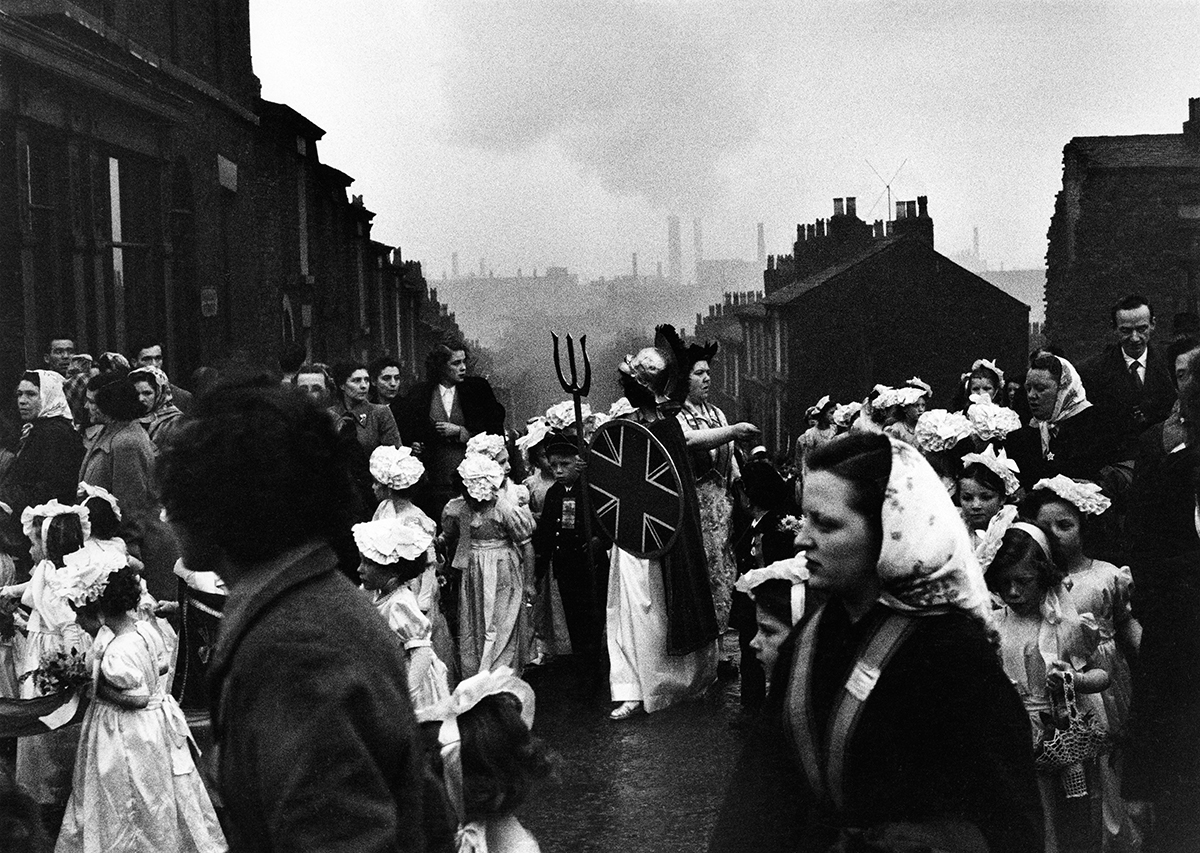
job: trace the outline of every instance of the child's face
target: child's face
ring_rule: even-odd
[[[84,631],[92,637],[96,636],[102,624],[102,622],[97,613],[90,610],[76,610],[76,621]]]
[[[1039,581],[1037,569],[1023,562],[1001,570],[997,582],[997,589],[1003,601],[1017,614],[1023,616],[1031,616],[1037,613],[1046,592]]]
[[[364,588],[370,590],[379,590],[384,588],[391,579],[391,574],[378,564],[368,559],[362,558],[358,571],[360,579]]]
[[[551,453],[548,457],[549,467],[555,481],[564,485],[572,485],[579,477],[578,465],[578,457],[573,454],[567,454]]]
[[[1073,508],[1057,501],[1043,505],[1039,510],[1035,520],[1039,526],[1050,535],[1051,543],[1058,551],[1060,556],[1073,557],[1082,551],[1080,520]]]
[[[986,529],[988,523],[1000,510],[1003,505],[1004,496],[971,479],[964,478],[959,480],[959,497],[963,519],[971,530]]]
[[[375,481],[372,485],[372,492],[375,500],[380,501],[387,499],[390,495],[390,489],[383,485]]]
[[[972,377],[969,382],[969,387],[968,391],[969,395],[982,394],[986,394],[989,400],[994,399],[996,389],[990,378],[984,377]]]
[[[756,612],[758,631],[751,642],[751,647],[755,650],[756,656],[763,666],[765,672],[769,678],[773,671],[778,658],[779,648],[790,632],[791,626],[783,622],[762,607],[756,605]]]
[[[503,449],[495,460],[502,469],[506,476],[511,472],[511,465],[507,449]]]

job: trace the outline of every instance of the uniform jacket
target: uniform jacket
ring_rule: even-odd
[[[230,851],[422,851],[422,786],[417,725],[411,707],[402,644],[359,590],[337,571],[337,557],[326,544],[312,541],[259,566],[231,591],[208,677],[214,733],[218,746],[218,787],[228,818]]]

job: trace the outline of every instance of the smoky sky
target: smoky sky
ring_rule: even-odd
[[[1195,43],[1200,30],[1200,4],[1155,2],[880,2],[691,2],[684,0],[605,2],[374,0],[255,0],[251,7],[255,65],[267,98],[286,102],[326,129],[320,156],[357,179],[353,187],[377,213],[374,237],[401,245],[435,280],[457,251],[465,269],[482,259],[500,275],[556,264],[590,277],[626,271],[635,251],[646,269],[665,257],[665,217],[703,217],[706,256],[753,258],[755,222],[765,223],[769,253],[788,252],[797,223],[832,214],[832,197],[856,196],[863,219],[888,218],[886,180],[892,178],[892,201],[928,194],[940,251],[951,254],[970,245],[973,226],[981,231],[981,252],[994,266],[1039,266],[1061,174],[1062,148],[1073,136],[1179,132],[1190,96],[1200,95]],[[685,270],[691,248],[685,223]]]

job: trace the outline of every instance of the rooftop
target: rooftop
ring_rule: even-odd
[[[1148,134],[1123,136],[1075,137],[1066,147],[1083,156],[1090,168],[1200,168],[1200,147],[1189,141],[1185,133],[1173,134]]]

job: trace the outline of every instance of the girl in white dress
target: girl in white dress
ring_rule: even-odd
[[[83,507],[60,504],[56,499],[45,504],[25,509],[22,514],[22,528],[32,544],[31,551],[35,564],[29,581],[0,588],[0,597],[15,599],[29,611],[25,637],[16,667],[18,677],[37,670],[46,656],[75,649],[80,655],[87,652],[91,639],[76,623],[73,610],[48,583],[69,554],[81,548],[90,533],[88,510]],[[16,782],[40,805],[61,807],[68,797],[78,734],[74,727],[64,727],[45,734],[20,738],[17,747]],[[30,699],[43,695],[32,676],[19,682],[20,699]]]
[[[437,527],[434,521],[411,500],[411,493],[424,476],[425,467],[407,446],[393,447],[383,444],[372,452],[369,463],[370,472],[374,480],[373,495],[379,501],[372,520],[394,518],[427,532],[433,541],[437,534]],[[421,611],[431,622],[433,648],[438,657],[447,665],[451,685],[457,680],[453,672],[457,657],[453,638],[441,606],[441,592],[438,573],[441,562],[434,547],[431,543],[424,558],[422,573],[406,583],[415,595]]]
[[[373,602],[380,614],[404,645],[410,694],[414,709],[421,710],[450,695],[446,666],[432,648],[432,623],[421,611],[415,594],[408,583],[421,575],[425,554],[434,539],[427,531],[396,519],[383,519],[354,525],[353,536],[362,557],[359,573],[364,589],[373,592]]]
[[[60,595],[76,607],[79,624],[96,639],[92,650],[93,696],[82,725],[71,795],[56,846],[56,853],[108,853],[174,851],[205,853],[227,850],[227,845],[194,760],[190,732],[182,711],[159,680],[170,664],[159,633],[134,614],[141,594],[140,579],[118,553],[94,551],[72,553],[51,582]]]

